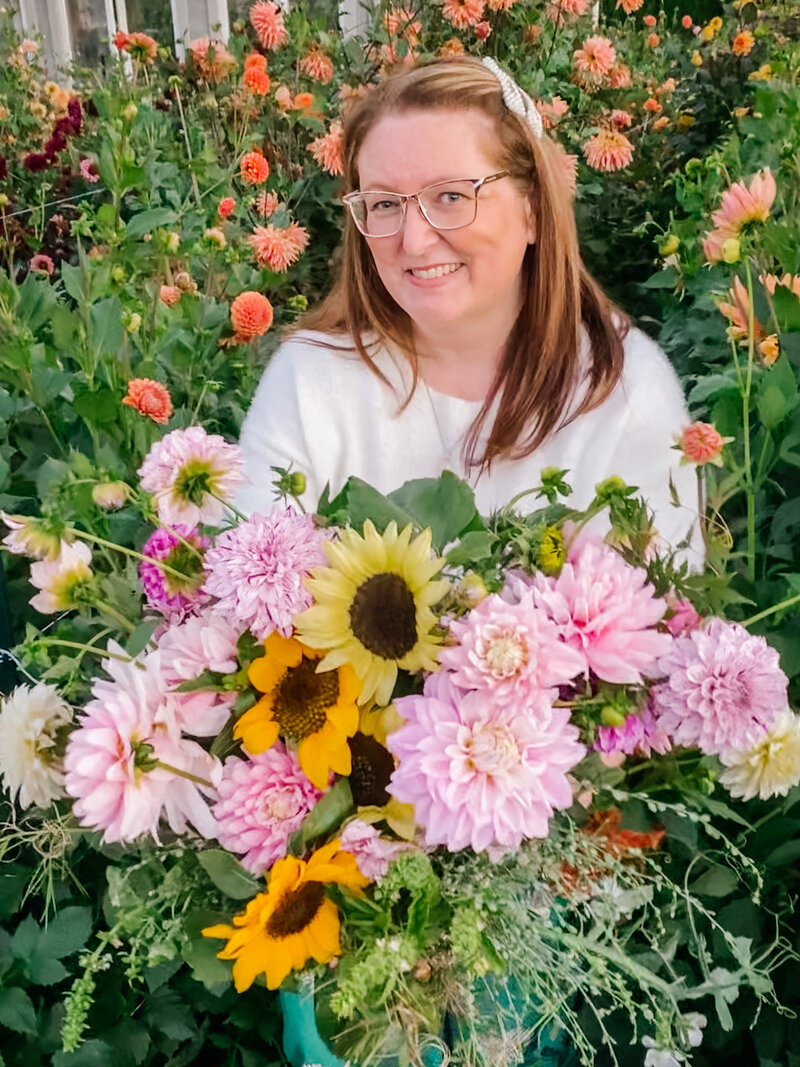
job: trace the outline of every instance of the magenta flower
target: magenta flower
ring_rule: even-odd
[[[177,524],[171,529],[157,528],[142,548],[142,554],[162,561],[170,567],[187,575],[185,581],[165,572],[154,563],[142,561],[139,565],[139,571],[148,605],[169,618],[182,617],[208,600],[201,587],[204,575],[201,559],[192,553],[183,542],[187,542],[199,551],[206,549],[210,542],[208,538],[199,535],[198,530],[181,524]]]
[[[599,541],[587,540],[571,552],[558,577],[548,577],[540,573],[535,576],[533,586],[535,603],[547,612],[567,644],[583,652],[589,668],[601,679],[614,683],[641,683],[644,677],[658,675],[657,660],[668,652],[672,639],[670,635],[653,629],[666,612],[665,600],[655,597],[644,570],[628,565],[617,552]]]
[[[623,725],[618,727],[602,726],[598,728],[594,748],[603,755],[612,756],[637,754],[648,757],[654,752],[662,755],[671,750],[671,742],[668,734],[648,706],[641,713],[627,715]]]
[[[207,574],[205,591],[218,598],[217,610],[234,625],[251,630],[260,641],[276,631],[287,637],[291,635],[294,616],[311,605],[312,599],[304,584],[304,579],[314,567],[327,565],[327,559],[322,550],[322,535],[316,528],[312,518],[287,508],[267,516],[256,514],[236,528],[222,532],[204,558]]]
[[[99,182],[99,174],[96,165],[93,160],[86,158],[81,158],[79,166],[80,174],[86,181],[93,184]]]
[[[193,681],[206,671],[222,674],[231,674],[238,670],[237,645],[240,632],[211,608],[190,618],[179,624],[173,624],[160,636],[158,644],[162,677],[166,686],[170,690],[174,713],[179,729],[193,736],[206,737],[216,735],[228,721],[237,693],[205,689],[178,692],[175,688],[186,682]]]
[[[778,654],[762,636],[751,635],[743,626],[712,617],[702,629],[675,639],[671,652],[659,661],[660,673],[668,677],[652,691],[653,706],[661,727],[671,735],[675,744],[700,748],[704,753],[720,755],[730,749],[744,749],[757,742],[772,725],[787,703],[787,679],[780,667]]]
[[[210,435],[201,427],[194,426],[172,431],[153,445],[138,472],[143,490],[154,495],[159,520],[169,526],[177,523],[218,525],[223,515],[224,503],[231,500],[236,491],[244,483],[242,453],[238,446],[226,443],[220,435]]]
[[[279,858],[285,856],[289,839],[322,795],[309,781],[300,768],[296,758],[278,741],[267,751],[244,760],[232,756],[226,760],[218,789],[219,799],[213,808],[220,845],[232,852],[243,853],[241,864],[255,874],[262,874]]]
[[[203,837],[216,836],[215,822],[200,792],[211,793],[220,770],[219,763],[196,743],[182,738],[164,696],[157,652],[136,660],[109,659],[102,664],[112,680],[96,679],[92,687],[93,697],[69,738],[64,759],[66,793],[75,799],[74,812],[82,825],[102,831],[104,842],[129,842],[148,832],[158,840],[158,826],[162,815],[175,833],[182,833],[190,822]],[[204,787],[159,765],[158,761],[209,783]],[[118,657],[125,656],[120,646],[109,641],[109,652]]]
[[[452,672],[452,681],[466,689],[488,689],[498,701],[523,701],[534,692],[547,690],[567,683],[587,668],[583,652],[564,643],[556,626],[545,611],[535,606],[532,589],[521,586],[519,603],[511,604],[496,594],[486,597],[463,618],[452,622],[449,633],[459,643],[440,652],[440,663]]]
[[[397,699],[396,708],[406,723],[388,737],[387,746],[400,761],[390,780],[389,792],[400,801],[414,805],[416,822],[424,828],[427,845],[444,845],[453,852],[469,847],[495,855],[517,848],[523,839],[548,836],[548,822],[554,811],[571,806],[573,793],[566,773],[586,755],[576,727],[569,722],[569,710],[553,708],[544,696],[536,696],[531,703],[507,704],[496,701],[490,691],[463,692],[453,683],[451,675],[441,672],[427,678],[423,695]]]
[[[673,594],[668,594],[666,600],[668,607],[672,613],[666,621],[667,627],[672,635],[676,637],[681,634],[695,630],[701,625],[701,618],[689,599],[679,599]]]
[[[376,827],[357,818],[350,821],[338,835],[341,849],[354,855],[360,872],[372,882],[379,884],[387,872],[390,864],[398,855],[415,847],[407,842],[384,839]]]

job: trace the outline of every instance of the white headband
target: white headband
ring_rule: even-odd
[[[533,131],[535,137],[539,138],[543,136],[543,125],[541,116],[530,96],[490,57],[483,57],[482,62],[495,76],[499,82],[502,90],[503,101],[508,109],[526,120]]]

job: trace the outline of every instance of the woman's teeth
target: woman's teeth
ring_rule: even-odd
[[[415,277],[425,279],[439,277],[455,272],[463,265],[459,263],[438,266],[427,269],[417,270],[413,269],[409,272]]]

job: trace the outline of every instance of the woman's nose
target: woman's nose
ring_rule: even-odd
[[[405,252],[410,255],[418,255],[437,243],[439,237],[438,232],[424,217],[417,201],[412,200],[408,203],[402,231],[402,245]]]

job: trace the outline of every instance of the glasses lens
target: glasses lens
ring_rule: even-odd
[[[403,218],[403,201],[401,197],[381,192],[366,192],[350,199],[349,203],[354,219],[362,233],[371,236],[387,236],[399,231]]]
[[[468,225],[474,220],[476,211],[476,198],[474,186],[471,181],[460,181],[456,180],[431,186],[419,193],[419,200],[426,216],[432,225],[441,229],[451,229]]]

